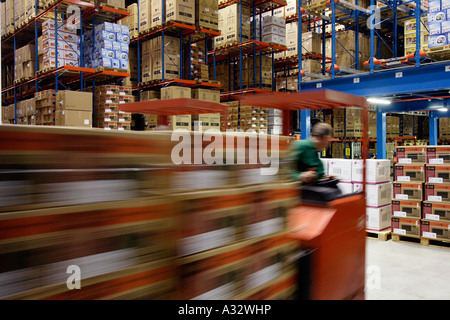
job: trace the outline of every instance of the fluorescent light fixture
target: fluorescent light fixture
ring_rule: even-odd
[[[383,99],[375,98],[367,98],[367,100],[369,103],[378,104],[384,104],[386,105],[391,104],[391,101]]]
[[[443,112],[447,112],[448,110],[448,108],[439,108],[436,110]]]

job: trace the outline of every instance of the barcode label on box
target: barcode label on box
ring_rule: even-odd
[[[422,232],[422,236],[428,238],[436,239],[436,233],[428,232],[424,232],[426,231]]]
[[[429,201],[442,202],[442,196],[428,196],[427,200]]]
[[[443,183],[443,178],[434,177],[430,177],[428,182],[431,183]]]
[[[410,164],[412,163],[411,158],[400,158],[398,162],[400,163],[398,164]]]
[[[439,215],[431,214],[426,214],[426,219],[431,220],[439,221],[439,217],[440,219]]]
[[[396,197],[395,198],[399,200],[408,200],[408,195],[406,194],[396,194]]]
[[[407,216],[406,212],[398,211],[394,211],[393,215],[399,217],[405,217]]]
[[[410,177],[408,176],[398,176],[397,181],[408,182],[410,182]]]
[[[402,229],[394,228],[393,232],[396,234],[405,235],[406,235],[406,230]]]
[[[444,164],[443,158],[436,158],[432,159],[429,159],[429,163],[432,164]]]

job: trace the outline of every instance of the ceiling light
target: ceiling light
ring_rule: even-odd
[[[443,112],[447,112],[448,110],[448,108],[439,108],[436,110]]]
[[[369,98],[366,100],[370,103],[377,104],[383,104],[388,105],[386,104],[391,104],[391,101],[383,99],[375,98]]]

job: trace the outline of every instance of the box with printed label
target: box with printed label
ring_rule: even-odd
[[[170,116],[169,119],[169,129],[172,130],[177,130],[181,129],[191,131],[192,125],[191,115],[179,115],[175,116]]]
[[[441,5],[441,0],[429,0],[428,3],[429,8],[429,12],[432,13],[447,9],[448,8],[442,8]]]
[[[431,38],[434,38],[431,36],[436,36],[441,34],[441,24],[439,23],[428,24],[429,34],[429,44],[432,43],[433,43]],[[439,42],[435,44],[438,45],[440,45]],[[442,43],[441,41],[440,43]]]
[[[405,164],[418,163],[423,164],[427,162],[427,147],[409,146],[405,146],[401,147],[397,147],[396,151],[397,159],[397,163],[400,164]]]
[[[431,183],[426,183],[425,186],[425,190],[424,201],[441,202],[450,202],[450,184],[446,183],[439,184]]]
[[[447,20],[447,12],[446,10],[442,10],[440,11],[432,12],[427,14],[427,17],[428,25],[432,24],[436,24],[441,23]]]
[[[402,164],[395,164],[394,171],[394,172],[395,181],[406,182],[410,182],[408,181],[415,182],[425,182],[425,172],[424,165]]]
[[[425,166],[426,170],[426,182],[431,183],[450,183],[450,165],[432,165],[428,164]]]
[[[195,23],[195,0],[166,0],[165,12],[166,14],[166,21],[174,20],[177,21],[187,23],[194,25]]]
[[[393,198],[396,200],[401,200],[422,201],[423,199],[423,187],[422,183],[404,182],[394,182],[393,185]]]
[[[353,193],[353,184],[350,182],[339,182],[337,186],[338,186],[338,189],[343,193],[341,194],[345,195]]]
[[[449,222],[450,220],[450,202],[439,202],[441,203],[424,201],[423,204],[422,215],[422,219],[432,220],[437,221],[445,221]]]
[[[332,159],[329,164],[329,174],[336,177],[341,181],[346,182],[351,182],[352,180],[352,160],[350,159]]]
[[[420,219],[421,217],[421,202],[419,201],[397,200],[392,200],[392,215],[396,217],[407,218],[411,218]]]
[[[92,103],[92,92],[84,92],[63,90],[56,93],[56,104],[57,110],[67,110],[92,111],[93,108]]]
[[[447,241],[450,240],[450,233],[449,222],[440,222],[436,221],[422,220],[421,223],[421,236],[424,238],[439,240]]]
[[[428,47],[431,48],[447,45],[448,43],[448,34],[443,34],[431,35],[431,32],[428,38]]]
[[[106,39],[104,40],[116,41],[116,35],[114,32],[110,31],[100,30],[98,32],[96,28],[95,37],[95,41],[100,41]]]
[[[391,203],[392,184],[389,181],[388,183],[372,184],[366,184],[366,205],[372,207],[378,207],[386,205]]]
[[[172,86],[171,87],[167,87],[161,88],[161,99],[166,99],[185,98],[191,98],[191,88],[186,87]]]
[[[390,203],[386,205],[378,208],[368,207],[366,209],[366,229],[369,230],[379,231],[384,230],[390,228],[391,224],[391,220],[392,208]]]
[[[426,150],[426,159],[427,157],[426,163],[431,164],[450,164],[450,146],[428,146]]]
[[[401,218],[397,217],[392,217],[391,220],[391,231],[393,234],[414,237],[419,237],[421,236],[421,232],[420,219]]]
[[[384,183],[390,181],[390,160],[376,159],[366,159],[366,183]],[[363,160],[352,160],[352,182],[363,182]]]

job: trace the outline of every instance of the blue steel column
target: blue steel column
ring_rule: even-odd
[[[356,62],[355,69],[358,70],[359,70],[360,67],[359,62],[359,10],[355,10],[355,19],[356,23],[355,36],[355,58]],[[359,5],[359,0],[355,0],[355,5]]]
[[[188,38],[188,45],[190,49],[188,51],[188,71],[189,69],[188,76],[188,80],[192,80],[192,75],[191,77],[192,69],[191,70],[192,66],[191,60],[192,58],[191,51],[191,43],[192,39],[190,35]],[[214,65],[214,74],[215,72],[215,63]],[[214,57],[215,59],[215,55],[214,53]],[[207,60],[207,55],[206,58]]]
[[[421,0],[415,0],[415,3],[416,7],[414,11],[415,18],[416,22],[416,41],[415,62],[415,67],[420,67],[420,54],[421,36],[420,38],[421,32],[421,22],[420,18]]]
[[[435,112],[436,111],[430,111],[429,114],[429,144],[433,146],[433,145],[437,145],[438,139],[438,118]]]
[[[80,67],[84,67],[83,48],[83,29],[82,16],[82,12],[80,9],[80,51],[79,49],[80,55]],[[83,71],[81,71],[80,74],[80,91],[84,91]]]
[[[336,25],[335,6],[335,1],[333,0],[331,1],[332,25],[332,55],[331,72],[331,76],[333,80],[335,77],[335,70],[336,56],[335,58],[336,52],[336,43],[335,45],[336,39],[336,33],[335,29]],[[374,1],[372,0],[371,0],[372,2]]]
[[[326,69],[326,31],[325,33],[326,20],[322,20],[322,59],[322,75],[325,75]]]
[[[384,113],[377,108],[376,113],[377,111],[377,159],[386,159],[386,113]]]
[[[297,47],[298,55],[298,87],[297,91],[301,91],[301,83],[302,77],[301,73],[302,67],[302,47],[303,49],[302,42],[302,19],[300,9],[302,2],[301,0],[298,0],[297,4],[298,16],[298,43]],[[300,114],[301,113],[297,114],[300,115]],[[303,117],[300,118],[303,119]]]
[[[37,73],[39,69],[38,47],[38,23],[36,19],[36,18],[38,14],[38,0],[35,0],[35,16],[34,20],[35,20],[34,24],[35,28],[35,73],[37,76]],[[38,78],[36,77],[35,84],[35,92],[38,92]]]
[[[374,29],[375,19],[373,18],[375,13],[374,6],[375,6],[375,2],[374,0],[370,0],[371,16],[372,27],[370,29],[370,55],[369,62],[370,70],[370,74],[373,74],[374,72],[374,60],[373,62],[374,56],[374,39],[375,33],[374,35],[375,30]],[[394,0],[396,1],[398,0]]]
[[[17,124],[17,89],[15,83],[14,85],[14,116],[15,114],[14,120],[14,124]],[[13,38],[14,42],[14,52],[16,52],[16,37],[14,34]],[[15,63],[15,56],[14,58],[14,65]]]
[[[308,108],[308,110],[302,110],[304,109],[300,110],[300,122],[301,136],[301,140],[307,139],[310,137],[311,127],[311,119],[310,121],[311,116],[311,112]]]
[[[162,46],[161,50],[162,50],[161,54],[162,58],[162,81],[166,80],[165,79],[165,61],[164,63],[165,57],[165,45],[164,34],[164,30],[162,30],[162,36],[161,34],[162,40]],[[163,24],[165,21],[166,16],[165,15],[165,0],[161,0],[162,2],[162,14],[161,23]]]
[[[393,22],[394,20],[393,29],[393,57],[397,57],[398,55],[398,34],[397,15],[397,0],[395,0],[393,3]]]

